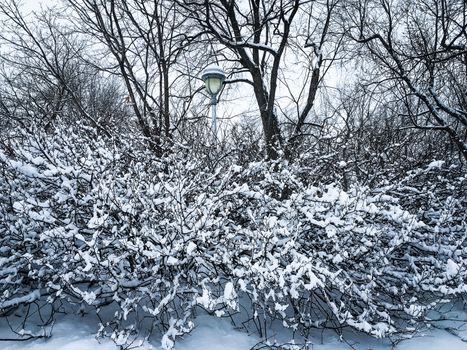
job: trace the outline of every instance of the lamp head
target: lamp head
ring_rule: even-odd
[[[206,68],[203,72],[201,77],[205,84],[207,90],[210,95],[213,96],[217,95],[221,89],[223,83],[225,79],[225,73],[222,68],[216,65],[211,65]]]

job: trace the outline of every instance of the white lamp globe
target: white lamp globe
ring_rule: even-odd
[[[221,89],[226,76],[222,68],[216,65],[211,65],[206,68],[203,72],[201,77],[205,84],[207,90],[210,95],[213,96],[217,95]]]

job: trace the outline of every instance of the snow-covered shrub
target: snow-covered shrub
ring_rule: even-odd
[[[145,318],[132,317],[127,321],[128,314],[142,312],[157,319],[162,329],[171,331],[170,336],[191,329],[187,319],[182,325],[178,311],[192,307],[183,295],[190,284],[190,276],[177,259],[178,254],[186,255],[179,245],[184,239],[184,228],[179,221],[183,216],[183,193],[190,193],[182,183],[162,182],[167,164],[159,163],[151,153],[142,151],[138,155],[144,162],[135,161],[135,156],[122,145],[116,151],[116,144],[92,140],[83,140],[71,133],[65,137],[59,133],[44,141],[31,139],[25,144],[12,144],[15,155],[0,154],[3,171],[2,175],[1,222],[0,227],[2,248],[0,264],[2,277],[0,307],[4,315],[19,305],[35,302],[42,296],[50,302],[63,298],[72,303],[92,305],[97,309],[110,304],[119,306],[112,319],[103,321],[102,334],[109,328],[113,330],[112,336],[117,343],[125,343],[130,335],[139,330],[136,324]]]
[[[203,305],[219,314],[224,314],[223,306],[230,296],[240,296],[228,304],[242,312],[241,295],[250,297],[249,316],[264,337],[272,319],[281,319],[285,325],[299,329],[306,334],[313,327],[330,327],[336,329],[348,325],[378,337],[413,329],[418,323],[426,321],[426,311],[438,304],[465,294],[467,290],[465,269],[467,250],[465,242],[466,232],[466,178],[455,175],[455,169],[443,170],[444,176],[449,172],[452,178],[444,180],[452,187],[447,191],[429,191],[430,199],[428,206],[438,213],[435,225],[429,210],[420,209],[415,203],[415,192],[407,192],[407,186],[437,186],[435,181],[423,182],[423,177],[437,177],[440,170],[431,166],[417,171],[417,178],[410,174],[402,182],[386,187],[373,189],[355,187],[346,192],[334,184],[302,187],[297,179],[287,168],[280,171],[280,166],[257,163],[230,177],[228,189],[210,200],[216,204],[216,212],[225,217],[215,232],[216,254],[210,258],[213,268],[221,271],[226,280],[224,288],[216,284],[219,274],[214,274],[202,297]],[[282,200],[274,194],[284,187],[292,188],[294,193],[286,200]],[[445,225],[443,235],[435,235],[440,225]],[[411,202],[404,202],[411,196]]]
[[[100,335],[108,335],[119,345],[127,344],[156,332],[167,350],[172,347],[176,336],[191,331],[198,307],[220,316],[233,314],[266,338],[269,325],[276,319],[306,336],[312,327],[340,328],[350,326],[376,336],[408,331],[426,321],[426,311],[438,304],[467,293],[465,266],[467,262],[466,232],[467,180],[461,169],[444,167],[440,161],[411,172],[402,180],[374,188],[353,186],[344,191],[337,183],[306,181],[302,166],[281,162],[256,162],[238,166],[225,159],[212,171],[212,161],[193,157],[182,147],[160,159],[137,145],[136,141],[87,139],[58,131],[46,138],[29,138],[28,142],[12,143],[10,153],[0,150],[2,169],[0,181],[0,312],[4,316],[20,305],[43,302],[59,305],[61,299],[84,310],[95,309],[101,319]]]
[[[229,261],[240,261],[241,268],[234,266],[232,274],[239,270],[238,286],[250,295],[254,303],[261,305],[262,312],[268,312],[270,316],[279,317],[292,327],[299,326],[306,332],[309,327],[322,326],[337,328],[348,325],[376,336],[382,336],[405,330],[409,331],[420,321],[424,321],[425,312],[438,303],[463,295],[467,292],[465,265],[467,260],[466,232],[467,178],[455,169],[440,169],[430,166],[410,174],[400,183],[382,188],[372,189],[355,187],[346,192],[332,184],[302,188],[285,201],[278,201],[266,196],[259,188],[253,195],[257,201],[250,224],[247,236],[252,238],[251,251]],[[280,180],[272,174],[258,184],[263,188]],[[416,205],[417,186],[424,190],[418,193],[421,201],[425,196],[425,208]]]
[[[80,248],[75,236],[85,227],[92,210],[93,200],[90,195],[94,176],[107,167],[106,162],[100,160],[96,150],[92,150],[88,144],[82,144],[82,138],[70,133],[65,139],[62,134],[47,135],[47,142],[38,137],[20,138],[20,142],[11,144],[9,149],[14,150],[14,155],[0,151],[0,160],[2,167],[0,207],[1,261],[2,284],[0,285],[2,296],[0,304],[3,312],[20,304],[35,302],[42,294],[53,299],[64,291],[59,283],[65,274],[74,269],[73,255]],[[99,146],[98,141],[92,146]]]

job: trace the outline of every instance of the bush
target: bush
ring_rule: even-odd
[[[130,344],[155,332],[161,337],[163,348],[170,349],[176,337],[192,330],[196,308],[202,308],[219,316],[235,314],[266,338],[268,325],[277,320],[307,336],[312,327],[328,327],[338,330],[348,325],[377,337],[413,331],[418,324],[429,322],[426,314],[431,308],[465,294],[467,251],[465,240],[467,179],[460,169],[434,162],[424,169],[414,170],[397,183],[371,188],[354,185],[346,191],[334,183],[315,185],[307,182],[300,167],[282,162],[256,162],[237,167],[231,158],[211,172],[202,159],[191,159],[182,148],[161,159],[138,147],[136,140],[101,141],[58,130],[55,134],[10,144],[14,154],[0,153],[2,168],[0,184],[0,313],[5,316],[22,305],[47,302],[53,306],[50,317],[63,301],[80,308],[94,308],[101,319],[100,336],[110,336],[119,345]]]

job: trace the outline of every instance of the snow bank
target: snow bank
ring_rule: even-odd
[[[443,330],[433,329],[424,332],[411,339],[403,341],[393,349],[388,339],[377,340],[364,334],[347,331],[345,335],[345,342],[333,332],[317,330],[313,333],[309,348],[315,350],[346,350],[352,348],[347,344],[352,344],[353,349],[360,350],[421,350],[441,350],[445,349],[460,350],[467,350],[467,343],[455,336]],[[110,340],[98,341],[93,337],[93,330],[96,325],[96,320],[90,317],[84,319],[73,316],[67,316],[56,324],[52,338],[44,340],[36,340],[17,342],[0,342],[0,349],[5,350],[118,350],[117,346]],[[185,336],[176,343],[174,350],[249,350],[259,343],[259,338],[234,329],[227,319],[221,319],[213,316],[203,315],[196,318],[197,327],[190,334]],[[0,320],[0,338],[12,337],[5,320]],[[157,341],[153,341],[135,349],[146,350],[160,350],[161,348]],[[270,340],[279,339],[285,342],[290,334],[283,331],[274,333]]]

